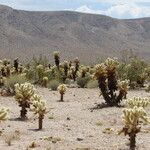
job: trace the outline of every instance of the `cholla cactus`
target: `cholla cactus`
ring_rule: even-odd
[[[115,71],[116,67],[120,64],[119,63],[116,58],[112,59],[111,58],[107,58],[105,62],[106,67],[107,71],[111,71],[109,72]]]
[[[64,73],[64,81],[65,81],[68,75],[68,73],[69,65],[67,61],[64,61],[63,65]]]
[[[129,80],[125,80],[123,81],[119,81],[118,83],[118,87],[119,91],[123,93],[125,100],[126,98],[127,92],[129,88]]]
[[[127,104],[130,108],[134,108],[135,106],[139,107],[143,107],[143,108],[147,107],[150,103],[150,100],[149,102],[148,98],[145,98],[135,97],[132,99],[127,100]]]
[[[79,62],[80,64],[78,57],[76,57],[74,61],[75,65],[75,75],[79,69]]]
[[[119,134],[123,132],[124,134],[129,136],[130,144],[130,150],[135,150],[136,144],[136,135],[139,131],[140,132],[141,127],[139,123],[141,122],[139,121],[147,122],[145,123],[149,122],[149,118],[148,118],[147,114],[143,108],[144,107],[140,107],[134,106],[136,107],[124,109],[123,112],[123,118],[122,116],[123,120],[124,126],[120,133]]]
[[[43,126],[43,122],[44,116],[47,112],[46,111],[46,102],[43,100],[41,100],[41,97],[35,94],[33,97],[33,101],[34,99],[33,104],[33,109],[31,109],[34,113],[39,115],[38,120],[39,118],[39,130],[41,130]]]
[[[72,80],[73,78],[74,82],[76,80],[76,76],[75,67],[73,66],[71,66],[69,73]]]
[[[102,63],[95,66],[95,71],[94,76],[98,81],[99,87],[104,98],[107,104],[107,105],[112,106],[118,106],[122,99],[126,96],[127,92],[127,83],[129,82],[125,81],[119,82],[119,84],[118,84],[116,72],[116,69],[119,63],[116,59],[107,58],[109,59],[106,59],[105,63]],[[117,96],[116,91],[119,90],[119,94]]]
[[[99,64],[95,66],[95,71],[94,76],[98,81],[100,77],[106,77],[107,75],[106,66],[102,63],[100,64]]]
[[[16,72],[18,72],[19,60],[17,57],[14,61],[14,67]]]
[[[48,81],[48,77],[43,77],[42,84],[42,86],[47,87]]]
[[[7,120],[8,119],[8,115],[9,109],[7,108],[0,108],[0,122],[3,121]]]
[[[87,72],[87,68],[84,66],[80,69],[79,73],[80,71],[81,77],[82,78],[84,78],[85,77]]]
[[[6,78],[1,76],[0,77],[0,88],[2,85],[3,87],[6,81]]]
[[[6,66],[10,64],[10,60],[5,58],[5,60],[4,58],[2,62],[4,66]]]
[[[58,86],[58,90],[61,96],[60,101],[63,102],[63,97],[67,89],[67,86],[64,84],[62,84]]]
[[[56,51],[52,54],[54,55],[55,63],[55,64],[59,70],[60,58],[59,53],[60,52]]]
[[[44,75],[44,66],[40,64],[37,66],[36,65],[36,70],[38,78],[38,82],[40,82],[40,84],[42,80]]]
[[[15,97],[16,101],[18,102],[20,107],[21,107],[21,112],[20,116],[22,120],[23,118],[23,121],[26,117],[27,112],[27,108],[30,108],[31,100],[31,99],[34,94],[35,90],[33,85],[29,83],[25,83],[23,84],[19,84],[21,85],[17,84],[15,86],[15,94],[16,92]]]

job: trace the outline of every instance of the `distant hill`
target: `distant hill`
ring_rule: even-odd
[[[52,57],[52,52],[56,50],[60,51],[62,58],[71,59],[77,56],[81,59],[82,62],[94,62],[100,59],[106,57],[111,56],[121,57],[121,51],[127,49],[131,49],[137,54],[143,58],[147,60],[150,58],[150,18],[145,18],[129,20],[121,20],[102,15],[97,15],[66,11],[55,11],[43,12],[16,10],[6,6],[0,5],[0,57],[14,58],[18,56],[22,60],[26,60],[31,59],[33,55],[37,56],[40,54],[50,57]]]

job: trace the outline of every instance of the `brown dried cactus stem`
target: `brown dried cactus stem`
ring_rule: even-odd
[[[64,70],[63,83],[65,82],[68,76],[68,71],[69,67],[67,62],[65,62],[64,65],[63,70],[64,68]]]
[[[60,101],[63,102],[64,100],[63,99],[64,93],[61,93],[60,96]]]
[[[14,61],[14,67],[16,72],[18,72],[18,68],[19,64],[18,59],[17,57]]]
[[[54,57],[55,61],[55,64],[57,67],[59,71],[60,58],[59,55],[55,55]]]
[[[129,135],[130,139],[129,137],[130,143],[130,150],[135,150],[136,144],[136,139],[135,141],[136,137],[136,134],[131,134]]]
[[[78,58],[75,58],[74,62],[75,64],[75,77],[79,69],[79,63],[80,63]]]
[[[43,122],[44,116],[45,115],[39,114],[39,129],[40,131],[43,127]]]
[[[26,116],[27,112],[27,108],[30,108],[30,104],[28,103],[21,103],[19,106],[21,107],[20,114],[21,119],[24,120],[28,118]]]
[[[130,150],[135,150],[136,146],[136,134],[139,133],[141,128],[139,127],[138,127],[134,129],[132,129],[132,130],[129,134],[128,132],[128,128],[124,127],[122,131],[120,132],[124,132],[125,136],[128,135],[129,136],[130,146]]]
[[[118,97],[115,92],[117,89],[116,84],[117,86],[117,81],[115,76],[116,75],[112,74],[108,76],[108,88],[107,85],[106,81],[107,77],[105,76],[100,76],[98,81],[99,85],[99,87],[105,100],[107,104],[107,105],[112,106],[118,106],[122,99],[123,99],[124,95],[125,94],[121,91],[120,90]]]

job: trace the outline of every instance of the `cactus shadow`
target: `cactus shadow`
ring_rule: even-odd
[[[90,108],[90,111],[93,112],[95,110],[106,108],[115,107],[119,108],[123,108],[124,106],[125,105],[112,106],[111,106],[106,103],[99,103],[101,104],[96,104],[94,107]]]
[[[27,117],[26,119],[22,119],[18,117],[19,118],[11,118],[8,120],[13,121],[28,121]]]
[[[36,132],[41,131],[45,131],[42,129],[27,129],[30,131]]]

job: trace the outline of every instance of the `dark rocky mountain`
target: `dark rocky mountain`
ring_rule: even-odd
[[[84,62],[95,62],[101,58],[109,57],[121,57],[122,51],[128,49],[132,49],[133,52],[148,61],[150,57],[150,18],[147,18],[124,20],[115,19],[107,16],[101,15],[88,14],[75,12],[65,11],[57,11],[43,12],[16,10],[6,6],[0,5],[0,48],[1,58],[7,57],[8,58],[14,58],[18,56],[22,60],[26,60],[31,59],[33,55],[37,56],[40,54],[50,57],[52,57],[52,52],[56,50],[60,51],[62,58],[71,59],[77,56]]]

